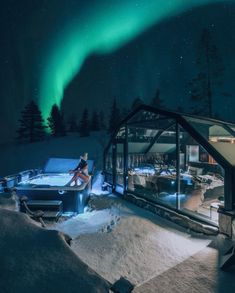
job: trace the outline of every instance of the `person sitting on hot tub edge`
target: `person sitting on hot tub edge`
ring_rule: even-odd
[[[88,173],[88,166],[87,162],[88,158],[88,153],[84,153],[81,157],[80,155],[80,161],[78,165],[75,169],[71,170],[69,170],[69,174],[74,173],[74,175],[70,181],[65,185],[70,187],[71,183],[75,182],[74,186],[77,186],[77,182],[78,178],[85,182],[88,182],[90,178],[89,174]]]

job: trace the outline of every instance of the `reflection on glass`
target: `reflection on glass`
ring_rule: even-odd
[[[177,148],[176,125],[176,121],[172,118],[166,117],[160,114],[150,113],[146,111],[140,111],[127,122],[127,127],[121,127],[116,137],[116,146],[114,155],[113,157],[111,147],[106,157],[106,173],[110,175],[109,182],[113,180],[112,174],[114,166],[116,168],[114,173],[115,177],[116,188],[124,187],[124,145],[127,139],[128,144],[127,165],[128,168],[127,189],[141,197],[159,203],[178,209],[193,215],[199,215],[215,221],[218,219],[217,208],[224,203],[224,170],[216,161],[199,143],[195,141],[191,135],[181,127],[179,131],[179,144]],[[207,120],[184,116],[188,123],[205,139],[216,149],[221,153],[221,155],[231,163],[235,165],[235,125],[218,122],[214,120]],[[115,157],[115,166],[112,164]]]
[[[234,131],[235,127],[230,125],[231,124],[219,123],[196,118],[185,116],[184,117],[190,124],[192,126],[222,155],[225,159],[233,165],[235,165],[235,133]]]
[[[149,129],[137,127],[129,127],[128,132],[128,141],[131,142],[150,142],[155,135],[157,134],[158,130],[154,129]]]
[[[147,139],[140,141],[133,142],[133,137],[129,135],[128,144],[129,153],[128,158],[128,188],[129,190],[156,202],[160,202],[171,206],[176,207],[176,144],[175,121],[168,119],[163,119],[158,122],[158,127],[147,140]],[[140,131],[139,127],[135,129],[132,127],[132,133]],[[144,129],[147,134],[150,129]]]
[[[116,163],[116,183],[121,186],[123,187],[124,183],[124,163],[123,144],[117,144],[117,148]]]
[[[138,112],[129,120],[130,125],[131,124],[139,122],[142,123],[144,122],[145,124],[151,121],[154,122],[154,121],[158,121],[158,120],[161,115],[147,111],[143,110],[142,110]]]
[[[178,158],[176,152],[176,140],[175,121],[172,119],[162,119],[163,123],[159,122],[157,128],[153,133],[150,129],[131,126],[128,130],[128,190],[133,192],[152,201],[164,204],[187,212],[196,215],[200,215],[209,219],[216,221],[218,217],[217,210],[218,206],[224,202],[224,170],[187,132],[180,128],[179,136],[180,140],[179,151],[179,191],[177,186],[176,162]],[[231,137],[231,135],[226,129],[212,125],[201,123],[200,130],[203,135],[207,135],[210,142],[213,136],[220,134],[226,135]],[[147,136],[146,133],[153,134]]]
[[[118,132],[116,136],[117,139],[121,139],[125,138],[125,127],[121,127]]]
[[[180,191],[180,207],[181,209],[191,213],[198,214],[213,220],[218,220],[217,208],[221,204],[223,204],[224,198],[224,170],[190,135],[181,129],[181,133],[182,133],[180,142],[181,158]]]
[[[113,184],[113,174],[112,176],[113,171],[112,156],[112,147],[110,147],[106,156],[105,161],[105,181],[110,184]]]
[[[123,154],[118,153],[117,156],[116,171],[117,171],[116,173],[117,179],[116,183],[119,185],[123,186],[124,184],[124,177],[123,179],[124,173],[123,174],[124,170],[124,161],[123,163],[124,159]]]

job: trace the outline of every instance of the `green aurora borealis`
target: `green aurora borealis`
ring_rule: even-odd
[[[75,76],[80,70],[86,58],[92,54],[105,54],[113,52],[135,38],[153,25],[170,17],[184,12],[194,7],[219,2],[226,2],[217,0],[150,0],[146,1],[128,0],[109,0],[105,1],[98,1],[89,6],[85,11],[77,12],[77,16],[72,18],[70,22],[55,36],[44,54],[44,63],[42,67],[40,85],[39,102],[44,118],[48,117],[51,106],[55,103],[60,106],[63,98],[64,90]]]

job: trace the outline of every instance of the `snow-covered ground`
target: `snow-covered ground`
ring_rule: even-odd
[[[84,232],[78,230],[78,234],[74,233],[70,234],[71,226],[65,222],[61,228],[60,223],[58,229],[73,237],[72,248],[83,261],[111,283],[123,276],[136,285],[140,284],[156,276],[173,267],[208,245],[210,241],[207,239],[193,238],[188,234],[178,229],[174,230],[173,225],[167,223],[162,219],[126,202],[117,198],[97,197],[92,200],[92,204],[95,208],[97,200],[97,206],[103,205],[104,209],[91,212],[91,221],[96,223],[96,231],[88,229]],[[80,225],[81,217],[77,216],[78,226]],[[73,219],[73,225],[76,226],[75,219]],[[87,213],[85,217],[89,218],[89,213]],[[90,226],[90,220],[87,225]]]
[[[81,137],[77,134],[69,134],[65,137],[53,138],[40,142],[29,144],[18,144],[0,145],[1,160],[0,163],[0,178],[8,175],[17,173],[24,170],[43,167],[48,158],[52,157],[73,158],[79,158],[84,152],[88,152],[90,159],[94,159],[98,169],[102,168],[103,156],[103,151],[108,139],[107,132],[102,131],[93,133],[88,137]]]
[[[172,223],[133,205],[111,194],[97,194],[92,196],[86,213],[77,216],[73,218],[48,225],[47,229],[42,228],[27,216],[16,211],[14,198],[1,198],[0,205],[0,253],[1,257],[0,270],[0,284],[1,292],[82,292],[108,292],[109,283],[105,282],[104,279],[112,284],[122,276],[126,278],[135,285],[134,292],[220,292],[229,293],[235,292],[234,271],[224,272],[219,269],[219,256],[230,243],[223,236],[211,237],[189,232]],[[68,234],[72,239],[70,248],[63,239],[63,233]]]
[[[234,270],[224,272],[219,269],[220,256],[230,243],[224,236],[210,237],[199,234],[191,233],[176,225],[113,195],[101,191],[102,179],[101,173],[97,171],[97,175],[94,181],[91,199],[85,213],[58,223],[50,223],[46,230],[27,216],[18,212],[14,197],[0,197],[0,292],[8,293],[29,292],[108,292],[109,282],[113,283],[122,276],[126,278],[135,285],[134,292],[201,292],[223,292],[229,293],[235,292]],[[90,157],[96,158],[98,162],[102,161],[103,148],[99,142],[99,137],[83,139],[73,136],[68,139],[64,138],[40,143],[33,149],[32,145],[12,147],[16,154],[12,153],[8,149],[9,161],[9,171],[4,171],[4,175],[25,169],[36,167],[48,156],[77,157],[84,151],[90,152]],[[72,238],[71,247],[64,240],[63,233],[67,234]],[[8,163],[7,158],[3,158],[4,164]]]
[[[130,280],[133,284],[138,285],[170,269],[204,248],[212,241],[206,237],[191,235],[182,229],[167,221],[118,198],[112,195],[110,196],[94,196],[91,200],[90,205],[92,211],[78,216],[71,220],[57,224],[54,228],[67,234],[72,237],[72,248],[83,261],[111,283],[123,276]]]
[[[63,235],[56,231],[49,231],[39,226],[25,214],[9,210],[11,205],[14,211],[13,198],[7,203],[8,199],[1,201],[1,206],[9,209],[0,208],[0,292],[7,293],[36,292],[34,293],[59,292],[108,292],[109,284],[99,276],[77,257],[63,238]]]
[[[112,284],[121,277],[126,278],[136,286],[136,292],[232,292],[235,288],[235,283],[228,286],[224,285],[223,290],[220,283],[233,281],[231,275],[219,270],[219,256],[230,244],[224,236],[211,237],[187,231],[174,224],[117,197],[112,194],[104,194],[99,188],[102,179],[100,175],[94,183],[95,193],[90,200],[87,212],[67,221],[55,224],[52,228],[69,235],[72,239],[71,248],[86,264]],[[165,278],[166,282],[161,282],[161,286],[156,286],[157,280],[161,279],[161,275]],[[169,288],[167,282],[171,282],[172,289],[168,291]]]
[[[184,261],[145,283],[135,288],[134,293],[153,293],[157,292],[166,293],[172,292],[177,293],[222,293],[230,293],[235,292],[235,270],[228,272],[221,271],[218,267],[219,254],[218,250],[210,247],[206,247]]]

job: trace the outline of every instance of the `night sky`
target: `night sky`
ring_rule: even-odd
[[[91,109],[108,109],[114,96],[122,107],[129,107],[134,98],[141,97],[147,104],[152,98],[158,87],[167,107],[173,109],[180,105],[187,110],[189,106],[189,94],[186,84],[195,74],[196,48],[203,28],[209,29],[225,67],[223,87],[213,96],[213,109],[223,118],[235,121],[233,110],[235,106],[234,91],[235,61],[234,57],[235,45],[235,1],[171,0],[151,0],[147,1],[119,0],[100,1],[58,0],[9,0],[1,2],[0,22],[1,38],[0,56],[1,70],[0,85],[1,83],[0,133],[2,142],[14,137],[17,120],[22,109],[29,100],[34,99],[39,105],[45,118],[47,117],[51,107],[55,103],[61,105],[66,117],[73,113],[79,116],[86,105]],[[226,100],[226,104],[223,93],[228,93]]]

